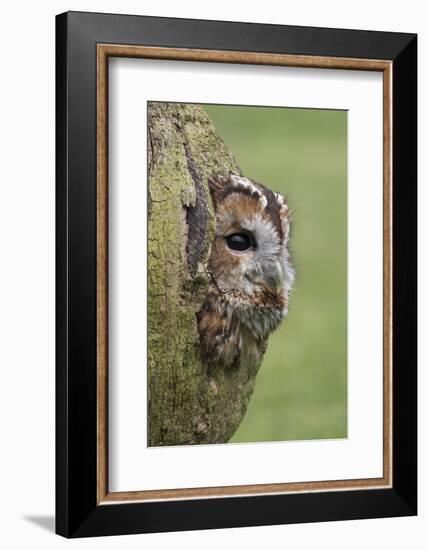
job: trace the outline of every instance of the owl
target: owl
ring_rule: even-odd
[[[289,250],[290,224],[290,214],[287,202],[280,194],[271,191],[261,184],[231,172],[227,175],[210,178],[209,185],[216,213],[216,230],[208,266],[209,285],[204,303],[198,314],[198,329],[200,337],[202,360],[210,365],[216,365],[226,369],[237,368],[243,364],[250,369],[257,369],[266,351],[268,335],[277,328],[288,311],[289,296],[294,279],[294,271]]]

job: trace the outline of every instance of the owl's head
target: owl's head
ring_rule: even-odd
[[[284,197],[249,179],[230,172],[227,177],[216,177],[208,180],[216,212],[216,233],[211,252],[210,269],[213,280],[221,292],[237,300],[240,306],[245,305],[263,306],[280,310],[282,316],[286,314],[288,303],[288,295],[294,279],[294,275],[288,245],[290,233],[290,215],[287,203]]]

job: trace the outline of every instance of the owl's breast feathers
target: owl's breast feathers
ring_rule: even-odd
[[[250,300],[239,292],[224,294],[212,283],[203,306],[198,314],[198,329],[200,337],[202,359],[209,364],[227,367],[239,367],[242,362],[258,367],[262,359],[267,346],[267,340],[270,333],[277,328],[287,312],[288,299],[286,292],[275,296],[268,293],[254,294]]]

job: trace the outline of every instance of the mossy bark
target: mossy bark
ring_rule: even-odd
[[[242,367],[234,369],[211,368],[201,361],[196,316],[204,301],[208,284],[206,269],[215,228],[215,215],[207,183],[209,176],[226,174],[231,170],[239,173],[239,168],[201,106],[152,102],[148,107],[149,214],[148,237],[148,423],[149,446],[219,443],[228,442],[244,416],[254,384],[255,372]]]

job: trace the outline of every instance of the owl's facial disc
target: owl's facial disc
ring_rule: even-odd
[[[289,261],[288,245],[289,227],[288,205],[282,196],[251,180],[231,173],[228,177],[210,180],[210,184],[216,212],[216,235],[213,242],[210,260],[210,272],[217,286],[225,296],[230,295],[231,301],[241,307],[267,305],[266,311],[276,308],[280,311],[284,311],[284,306],[294,278],[294,273]]]

